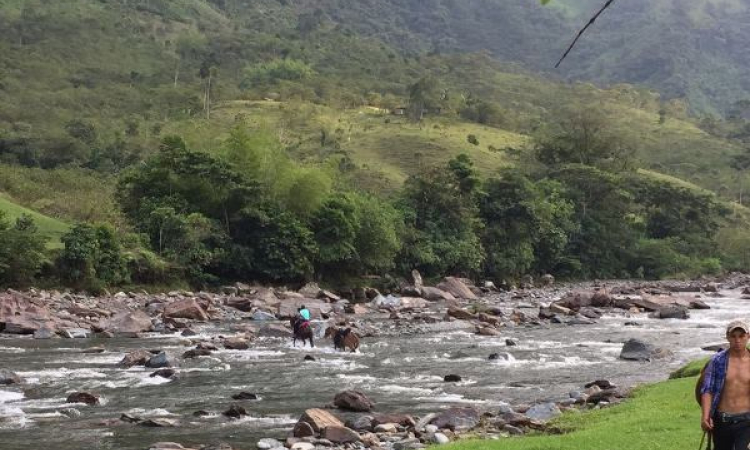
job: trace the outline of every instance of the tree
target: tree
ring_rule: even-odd
[[[466,181],[473,179],[473,170],[466,171],[471,165],[465,163],[468,158],[461,157],[453,160],[444,167],[438,167],[410,177],[405,183],[400,204],[404,217],[405,225],[402,250],[398,257],[400,269],[406,271],[416,268],[428,276],[444,275],[448,273],[470,274],[479,271],[484,257],[484,251],[478,236],[482,227],[476,204],[476,191],[467,187],[474,185]]]
[[[415,121],[421,121],[426,113],[433,112],[439,112],[443,107],[448,97],[447,91],[440,80],[433,76],[428,75],[423,77],[409,87],[409,116]]]
[[[487,276],[500,278],[507,277],[519,277],[533,270],[540,272],[552,272],[563,259],[570,235],[575,231],[572,203],[564,197],[565,192],[561,184],[547,180],[536,183],[516,171],[505,171],[500,178],[490,178],[485,184],[480,202],[480,216],[485,224],[482,234],[482,243],[487,255],[484,267]]]
[[[16,219],[15,223],[11,225],[5,218],[5,213],[0,210],[0,286],[24,287],[33,283],[42,266],[47,262],[45,247],[47,239],[40,234],[32,218],[26,214]]]
[[[592,166],[607,170],[619,171],[628,169],[633,166],[635,152],[632,146],[628,145],[623,137],[611,131],[606,116],[603,112],[591,109],[575,109],[564,112],[560,120],[535,137],[534,145],[537,159],[542,163],[550,167],[568,164],[578,164]]]

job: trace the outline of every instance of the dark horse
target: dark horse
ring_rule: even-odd
[[[301,340],[304,347],[305,340],[309,340],[310,344],[310,347],[314,347],[313,338],[313,331],[312,327],[308,321],[305,321],[299,317],[293,317],[289,320],[293,330],[293,346],[296,346],[296,341]]]

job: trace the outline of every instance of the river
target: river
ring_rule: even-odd
[[[284,438],[305,409],[330,404],[337,392],[350,388],[363,391],[376,403],[375,412],[400,412],[419,415],[458,405],[472,405],[481,410],[496,410],[502,405],[561,399],[591,380],[605,378],[621,387],[661,380],[682,363],[708,353],[699,348],[706,344],[723,342],[724,325],[734,318],[750,317],[750,300],[740,300],[738,291],[725,291],[726,298],[701,297],[712,309],[692,310],[689,320],[652,320],[645,314],[609,313],[592,325],[553,325],[504,328],[500,337],[477,336],[455,322],[410,326],[407,334],[393,329],[377,337],[364,337],[358,353],[334,352],[330,341],[318,339],[316,348],[293,348],[290,341],[279,338],[258,338],[247,351],[220,350],[209,356],[185,361],[178,357],[191,347],[187,339],[178,335],[151,335],[138,339],[54,339],[0,338],[0,368],[10,369],[26,380],[22,386],[0,386],[0,450],[76,449],[143,450],[156,441],[173,441],[192,445],[221,441],[240,449],[252,449],[261,437]],[[177,380],[149,376],[153,369],[116,367],[127,351],[159,348],[178,358]],[[624,342],[633,336],[674,351],[673,358],[648,362],[623,361],[617,358]],[[145,418],[166,417],[180,421],[176,428],[149,428],[115,420],[125,413]],[[102,406],[66,405],[68,393],[85,390],[102,396]],[[197,339],[231,335],[229,324],[199,326]],[[250,415],[238,420],[226,419],[221,413],[234,403],[243,405]],[[233,401],[230,396],[241,391],[257,393],[259,400]],[[394,325],[385,316],[372,322],[386,331]],[[463,381],[456,383],[442,382],[446,374],[459,374]],[[104,353],[84,354],[80,350],[94,346],[105,347]],[[61,411],[74,407],[81,416],[70,417]],[[487,360],[490,353],[500,353],[499,359]],[[200,410],[210,413],[202,418],[193,414]],[[509,311],[520,304],[502,303]],[[513,339],[518,345],[506,346],[506,339]],[[305,355],[312,355],[316,361],[304,361]]]

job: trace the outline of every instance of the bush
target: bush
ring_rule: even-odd
[[[61,238],[64,247],[59,256],[57,262],[58,271],[60,278],[74,287],[91,291],[99,291],[103,286],[120,284],[129,280],[125,259],[117,236],[114,230],[108,225],[93,226],[88,224],[78,224]]]
[[[475,134],[470,134],[467,136],[467,140],[470,144],[479,146],[479,141]]]
[[[0,286],[13,286],[20,287],[32,284],[41,267],[46,261],[45,250],[46,238],[40,235],[36,226],[30,216],[20,216],[13,225],[4,220],[4,213],[0,210]]]

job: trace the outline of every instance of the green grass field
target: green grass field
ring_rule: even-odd
[[[61,246],[60,237],[69,230],[69,225],[63,222],[36,212],[21,206],[0,195],[0,211],[4,212],[6,217],[10,222],[14,221],[19,217],[25,214],[31,216],[38,227],[41,233],[49,238],[48,246],[52,248]]]
[[[440,448],[447,450],[643,450],[672,450],[697,448],[701,439],[700,420],[700,410],[693,397],[693,390],[696,379],[692,377],[670,380],[638,388],[631,399],[618,406],[580,413],[566,413],[553,424],[566,432],[561,435],[549,435],[502,439],[498,441],[480,440],[459,441]]]

